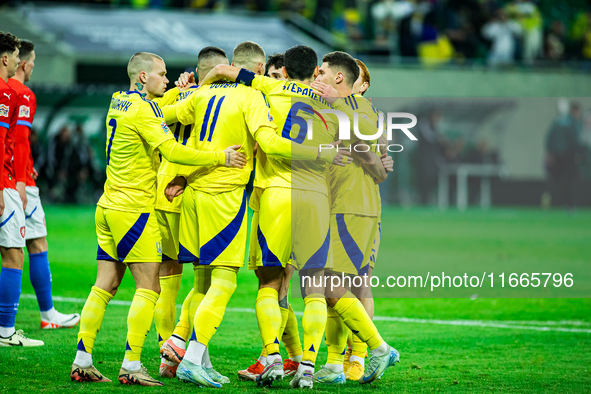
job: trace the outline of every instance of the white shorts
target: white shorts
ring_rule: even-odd
[[[21,248],[25,247],[25,234],[26,230],[25,225],[25,215],[23,209],[22,202],[16,189],[3,189],[3,195],[5,207],[4,212],[0,218],[0,246],[7,248]]]
[[[26,240],[41,238],[46,236],[47,232],[44,212],[39,195],[39,189],[34,186],[27,186],[26,189],[27,200],[28,200],[25,212],[26,234]]]

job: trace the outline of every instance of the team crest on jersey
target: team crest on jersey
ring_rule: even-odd
[[[169,134],[167,133],[170,132],[170,130],[168,126],[165,121],[162,121],[161,124],[162,129],[163,129],[165,134]]]
[[[159,254],[163,253],[162,252],[161,242],[157,242],[156,245],[157,249],[157,253]]]
[[[275,121],[274,120],[273,116],[268,112],[268,120],[271,122]]]
[[[9,111],[9,106],[3,105],[5,104],[0,104],[0,116],[4,117],[8,117]]]
[[[22,118],[29,118],[30,116],[30,110],[29,106],[27,106],[23,105],[19,107],[19,117]]]
[[[21,236],[24,240],[25,236],[26,230],[26,227],[24,226],[20,228],[20,232]]]

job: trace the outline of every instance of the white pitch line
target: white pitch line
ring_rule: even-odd
[[[578,328],[556,327],[560,325],[590,326],[591,322],[575,321],[533,321],[471,320],[452,320],[426,319],[399,317],[378,316],[374,316],[373,320],[380,321],[386,321],[404,323],[445,325],[460,326],[483,327],[510,329],[530,330],[537,331],[547,331],[577,333],[591,333],[591,329]],[[84,304],[87,299],[66,297],[53,296],[54,301]],[[254,309],[250,308],[227,308],[227,312],[246,313],[256,313]],[[130,306],[132,302],[128,301],[113,300],[108,304],[113,305]],[[26,299],[36,299],[35,294],[21,294],[21,298]],[[302,316],[303,312],[295,312],[295,315]],[[177,308],[182,307],[178,303]]]

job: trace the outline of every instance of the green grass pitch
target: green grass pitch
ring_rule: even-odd
[[[424,392],[438,391],[461,392],[507,391],[514,392],[591,392],[591,301],[587,299],[492,299],[452,298],[427,298],[375,299],[376,325],[385,339],[400,351],[401,363],[386,372],[382,380],[366,388],[349,381],[345,387],[314,386],[317,392]],[[394,266],[419,265],[435,259],[442,262],[485,261],[496,258],[546,265],[566,262],[591,263],[591,211],[580,211],[573,215],[558,211],[514,210],[470,211],[462,213],[420,209],[407,210],[385,207],[383,215],[383,231],[378,265],[385,260]],[[127,306],[110,304],[96,343],[93,360],[100,371],[115,381],[111,384],[81,384],[70,382],[69,371],[75,354],[77,330],[40,331],[38,309],[25,265],[17,326],[32,337],[44,340],[46,345],[40,348],[0,348],[0,393],[85,391],[90,392],[172,392],[176,390],[196,391],[196,387],[167,379],[163,388],[123,387],[116,381],[125,346]],[[46,207],[54,296],[85,299],[95,278],[96,240],[94,230],[94,207]],[[210,343],[213,365],[233,381],[222,390],[249,392],[263,391],[252,383],[238,380],[236,371],[250,365],[260,350],[260,339],[254,313],[236,311],[237,308],[254,308],[256,293],[256,279],[246,268],[239,272],[239,283],[220,329]],[[157,376],[159,361],[155,331],[152,327],[144,349],[143,362],[153,376]],[[114,300],[130,301],[134,292],[133,279],[128,273]],[[83,302],[55,301],[57,309],[64,312],[80,312]],[[192,269],[186,269],[177,303],[180,303],[192,285]],[[287,379],[264,392],[289,389]],[[303,311],[303,301],[291,298],[295,311]],[[316,365],[322,365],[326,359],[326,350],[323,346]]]

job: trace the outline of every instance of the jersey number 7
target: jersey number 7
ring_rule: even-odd
[[[112,130],[107,149],[107,165],[109,165],[111,149],[117,125],[117,122],[115,118],[111,118],[109,121],[108,125],[113,128],[112,129]]]

